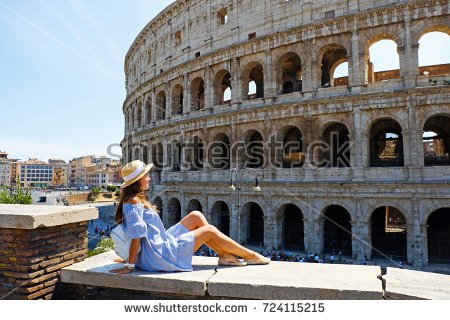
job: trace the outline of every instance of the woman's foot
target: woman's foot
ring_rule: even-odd
[[[244,260],[246,261],[248,265],[262,265],[269,264],[271,260],[270,258],[265,257],[260,254],[256,252],[252,251],[252,254],[250,258]]]
[[[228,253],[224,253],[223,255],[219,257],[218,264],[220,266],[243,266],[247,265],[247,262],[239,260],[236,256],[233,255]]]

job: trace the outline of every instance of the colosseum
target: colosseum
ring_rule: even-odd
[[[124,161],[138,160],[155,163],[149,197],[159,206],[164,223],[168,228],[192,210],[201,210],[210,222],[237,241],[267,249],[289,249],[326,254],[341,252],[352,259],[383,257],[407,262],[420,269],[432,263],[450,263],[450,63],[419,66],[419,41],[433,31],[450,36],[449,2],[445,0],[412,1],[392,0],[177,0],[151,20],[134,40],[125,58],[126,96],[123,106],[125,134],[121,144]],[[395,43],[399,69],[376,71],[376,62],[371,60],[369,48],[383,39]],[[336,69],[343,66],[344,74],[338,75]]]

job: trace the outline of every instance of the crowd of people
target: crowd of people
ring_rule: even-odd
[[[323,255],[321,256],[316,253],[308,253],[303,256],[297,253],[293,253],[288,250],[275,250],[267,251],[263,250],[258,253],[264,256],[269,258],[273,261],[298,262],[321,263],[330,263],[332,264],[336,261],[342,261],[342,253],[343,252],[339,251],[337,258],[332,254],[328,256]],[[204,245],[197,250],[194,255],[198,256],[202,256],[217,257],[217,254],[213,250],[208,247]]]
[[[94,233],[101,236],[109,236],[111,232],[112,228],[112,226],[108,225],[99,225],[101,226],[96,225],[94,229]]]

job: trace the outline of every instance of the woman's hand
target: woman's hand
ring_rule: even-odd
[[[127,267],[124,267],[122,268],[110,270],[110,273],[127,274],[130,273],[135,269],[131,269]]]
[[[114,262],[122,263],[126,263],[128,261],[121,258],[117,258],[113,260],[115,261]]]

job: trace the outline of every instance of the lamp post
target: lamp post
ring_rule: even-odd
[[[237,168],[232,168],[230,171],[230,184],[228,188],[231,191],[236,191],[237,195],[237,202],[235,206],[236,206],[237,212],[237,242],[240,243],[240,217],[240,207],[241,209],[240,197],[242,190],[241,184],[242,180],[242,169],[240,179],[238,181],[238,172]],[[255,177],[255,186],[253,187],[253,191],[258,192],[262,191],[261,190],[259,186],[259,181],[258,177]],[[233,179],[233,174],[234,172],[235,179]],[[234,185],[234,181],[236,181],[236,186]]]

